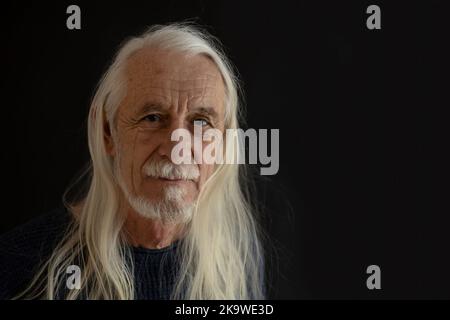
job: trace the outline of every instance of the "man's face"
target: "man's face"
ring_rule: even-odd
[[[199,174],[197,178],[189,180],[177,179],[172,180],[148,175],[148,164],[170,162],[172,148],[178,143],[171,140],[171,133],[180,127],[194,133],[194,120],[198,126],[200,120],[203,131],[214,128],[224,131],[225,87],[220,73],[215,64],[207,57],[200,55],[190,57],[185,54],[151,49],[142,49],[129,58],[126,70],[127,90],[116,114],[116,124],[117,136],[113,139],[107,139],[107,151],[113,156],[126,189],[131,195],[156,204],[167,201],[169,189],[177,191],[177,197],[170,196],[176,206],[191,205],[196,199],[203,185],[214,170],[214,165],[205,163],[194,165]],[[191,150],[193,158],[194,150]]]

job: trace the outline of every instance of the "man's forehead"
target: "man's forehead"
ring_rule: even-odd
[[[195,77],[184,79],[180,79],[164,76],[157,76],[153,77],[149,76],[148,79],[144,79],[137,77],[132,77],[128,79],[129,88],[148,91],[158,95],[158,94],[163,95],[175,91],[197,96],[202,95],[208,96],[209,95],[217,95],[222,87],[220,83],[213,78],[207,76]]]
[[[187,81],[179,81],[167,78],[160,81],[152,81],[150,82],[142,81],[134,83],[134,85],[128,87],[126,100],[132,102],[132,106],[138,108],[143,105],[150,103],[157,104],[164,107],[169,107],[176,101],[187,101],[189,105],[194,104],[201,104],[210,105],[219,108],[224,102],[225,96],[222,89],[218,90],[219,88],[208,83],[204,80],[195,79]]]
[[[222,77],[215,63],[209,58],[204,55],[190,55],[183,53],[146,48],[139,50],[129,57],[127,64],[127,77],[130,82],[140,81],[145,80],[159,86],[164,82],[170,83],[175,88],[204,85],[208,83],[211,85],[217,85],[222,82]]]
[[[138,109],[144,105],[150,103],[167,106],[173,103],[175,99],[186,99],[195,104],[209,105],[217,108],[221,108],[225,98],[225,90],[220,72],[212,61],[204,56],[196,56],[188,57],[180,53],[151,51],[145,51],[141,50],[130,57],[127,67],[127,94],[125,100],[131,103],[131,109]]]

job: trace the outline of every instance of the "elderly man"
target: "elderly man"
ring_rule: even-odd
[[[128,40],[120,49],[99,84],[91,105],[88,121],[88,136],[91,159],[86,181],[86,193],[75,201],[64,201],[65,206],[3,236],[0,242],[0,297],[4,299],[36,298],[51,299],[244,299],[263,298],[262,251],[259,239],[259,231],[248,198],[248,191],[243,179],[245,166],[200,162],[176,164],[170,159],[175,143],[171,138],[173,131],[182,128],[193,133],[195,128],[213,128],[222,131],[238,127],[239,104],[236,79],[231,66],[215,39],[194,27],[182,23],[153,27],[140,36]],[[233,146],[226,142],[226,152],[237,152]],[[210,142],[202,141],[203,147]]]

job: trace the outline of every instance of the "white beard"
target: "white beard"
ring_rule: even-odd
[[[159,220],[165,223],[188,223],[191,219],[194,211],[195,203],[187,203],[184,201],[185,191],[182,187],[176,186],[168,186],[163,189],[164,195],[162,200],[158,201],[151,201],[144,197],[136,195],[131,193],[125,183],[117,164],[115,162],[115,173],[116,179],[126,199],[131,207],[140,215],[145,218]],[[189,178],[198,178],[199,174],[197,167],[182,167],[176,166],[170,163],[151,162],[143,167],[146,174],[150,176],[155,175],[161,175],[166,177],[170,177],[174,174]]]
[[[122,190],[123,190],[128,202],[133,209],[144,218],[159,220],[165,223],[188,223],[192,217],[194,204],[187,204],[183,203],[184,191],[182,188],[175,186],[169,186],[164,189],[164,199],[160,201],[151,201],[141,196],[134,196],[129,193],[126,187],[122,186]]]

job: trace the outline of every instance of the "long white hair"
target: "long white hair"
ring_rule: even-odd
[[[124,72],[128,57],[133,53],[145,47],[151,47],[176,51],[192,55],[204,55],[212,59],[221,73],[226,89],[225,129],[238,128],[242,110],[238,80],[232,66],[224,54],[218,41],[206,32],[188,23],[152,26],[141,35],[127,40],[119,49],[113,61],[101,79],[91,104],[88,121],[88,141],[91,161],[87,171],[89,179],[87,192],[83,198],[80,213],[76,215],[72,212],[76,203],[65,202],[67,208],[75,217],[64,237],[48,260],[43,265],[28,288],[20,297],[36,297],[47,299],[135,299],[131,253],[123,233],[124,217],[118,213],[120,209],[120,189],[114,177],[113,159],[106,153],[104,123],[113,124],[117,109],[126,91]],[[193,216],[187,227],[186,234],[177,249],[179,270],[172,299],[263,299],[263,259],[258,224],[247,187],[246,169],[244,165],[220,164],[199,193]],[[58,293],[65,282],[66,268],[71,264],[79,265],[82,271],[81,290],[70,290],[62,296]],[[239,153],[239,141],[226,141],[226,152]]]

